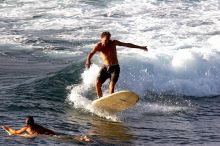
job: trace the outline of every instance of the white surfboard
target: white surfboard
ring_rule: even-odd
[[[133,106],[138,102],[139,98],[139,96],[135,93],[131,91],[120,91],[100,98],[93,101],[92,104],[97,108],[102,109],[108,112],[113,113],[120,112],[129,108]]]

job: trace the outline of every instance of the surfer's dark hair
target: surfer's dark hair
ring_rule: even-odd
[[[110,39],[111,35],[110,32],[106,31],[104,32],[102,32],[101,37],[102,39],[104,36],[108,36]]]
[[[26,119],[26,124],[29,125],[34,125],[34,123],[35,125],[34,120],[32,116],[27,116]]]

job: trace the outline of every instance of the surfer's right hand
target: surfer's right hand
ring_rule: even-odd
[[[88,70],[90,68],[91,64],[90,62],[86,62],[85,66]]]

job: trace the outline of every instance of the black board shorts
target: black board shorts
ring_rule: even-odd
[[[116,65],[103,65],[103,66],[99,72],[97,79],[98,80],[101,82],[102,85],[108,78],[110,78],[110,82],[116,83],[118,80],[120,72],[120,67],[117,63]]]

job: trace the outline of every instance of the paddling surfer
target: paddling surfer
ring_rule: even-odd
[[[44,135],[57,136],[61,135],[62,137],[62,135],[53,131],[42,126],[35,123],[33,117],[31,116],[27,116],[25,122],[26,123],[25,126],[18,130],[15,130],[9,127],[3,126],[1,127],[10,133],[12,135],[18,135],[25,134],[25,133],[31,136]],[[71,136],[72,139],[88,142],[89,142],[92,140],[86,136]]]
[[[127,43],[121,42],[117,40],[112,40],[110,39],[111,35],[109,32],[103,32],[101,35],[101,41],[97,43],[87,57],[86,64],[86,68],[89,68],[91,64],[91,59],[95,53],[99,52],[101,57],[103,61],[103,66],[99,72],[99,74],[96,81],[96,92],[98,97],[102,97],[102,92],[101,88],[103,83],[109,78],[110,79],[109,88],[109,94],[114,93],[114,89],[119,77],[120,69],[118,62],[116,47],[117,46],[123,46],[131,48],[136,48],[148,51],[147,47],[145,46],[141,46],[135,45],[131,43]]]

